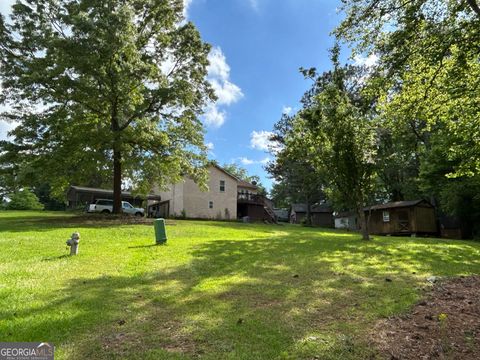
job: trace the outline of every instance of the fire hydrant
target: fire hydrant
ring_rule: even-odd
[[[66,241],[67,246],[70,246],[70,255],[77,255],[78,253],[78,248],[80,240],[80,234],[77,232],[76,232],[72,234],[70,239]]]

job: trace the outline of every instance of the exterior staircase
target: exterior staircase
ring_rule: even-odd
[[[265,205],[264,208],[264,217],[265,217],[264,221],[268,223],[273,223],[277,224],[278,223],[276,217],[276,216],[273,211],[269,206]]]

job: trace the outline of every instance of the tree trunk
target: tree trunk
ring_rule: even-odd
[[[111,129],[113,132],[113,208],[112,210],[114,214],[120,214],[122,211],[122,199],[121,195],[122,173],[122,166],[121,162],[122,158],[120,142],[120,129],[118,120],[117,115],[117,105],[116,100],[112,107],[111,125]]]
[[[362,206],[357,205],[357,215],[359,219],[361,228],[362,238],[364,240],[370,240],[368,229],[367,219],[366,218],[365,213]]]
[[[122,181],[121,154],[119,150],[114,150],[113,161],[113,167],[114,165],[113,174],[113,214],[120,214],[122,210],[121,186]]]
[[[311,205],[309,200],[307,200],[306,203],[306,218],[305,225],[310,226],[312,225],[311,212]]]
[[[480,7],[476,0],[467,0],[467,2],[473,11],[480,17]]]

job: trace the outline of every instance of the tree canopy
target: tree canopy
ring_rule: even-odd
[[[480,82],[480,9],[478,0],[418,0],[408,1],[344,0],[342,9],[347,16],[335,31],[336,36],[352,46],[354,55],[375,55],[378,59],[373,75],[368,79],[370,91],[379,97],[375,106],[380,118],[383,138],[380,148],[381,160],[378,164],[385,184],[396,193],[395,198],[401,199],[418,195],[427,198],[440,208],[440,212],[458,216],[470,233],[480,232],[478,227],[480,207],[478,195],[480,180],[480,100],[478,93]]]
[[[18,183],[48,182],[58,195],[70,184],[88,184],[95,181],[98,185],[113,184],[115,202],[114,211],[120,211],[120,195],[122,183],[125,179],[137,191],[145,193],[151,190],[153,182],[161,185],[174,182],[186,174],[200,182],[205,181],[206,151],[203,140],[203,126],[198,117],[207,102],[216,98],[206,78],[210,46],[203,42],[194,24],[183,20],[183,0],[154,1],[132,0],[79,1],[63,0],[27,0],[14,3],[10,22],[0,16],[0,76],[3,88],[1,100],[9,108],[0,118],[20,123],[11,133],[14,141],[1,143],[2,171],[13,172]]]

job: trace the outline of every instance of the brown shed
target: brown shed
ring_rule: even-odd
[[[323,204],[324,205],[312,205],[310,209],[311,215],[312,225],[316,226],[325,227],[334,227],[333,211],[331,207],[327,205]],[[296,224],[301,224],[306,217],[307,209],[307,204],[292,204],[290,215],[290,222]]]
[[[372,206],[364,209],[368,220],[368,224],[369,232],[373,234],[386,235],[437,235],[438,231],[434,207],[425,200],[414,200],[412,201],[401,201]]]

